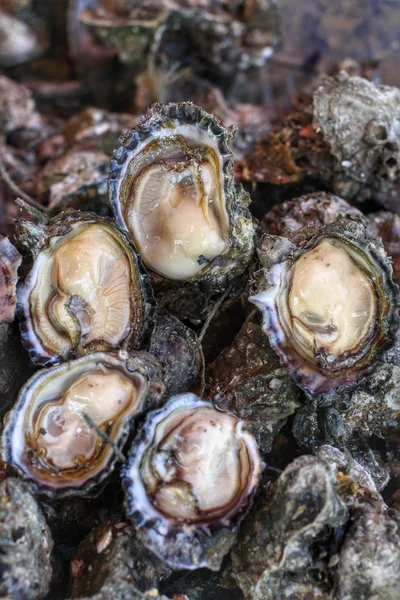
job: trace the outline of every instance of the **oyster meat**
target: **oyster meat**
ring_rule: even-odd
[[[285,237],[263,236],[259,256],[265,270],[255,275],[257,293],[249,298],[264,314],[264,326],[271,344],[298,384],[310,395],[353,385],[375,365],[383,351],[393,344],[393,335],[398,323],[397,309],[399,302],[399,290],[392,280],[391,264],[383,249],[381,241],[367,236],[365,228],[361,223],[341,219],[327,226],[306,228]]]
[[[136,348],[141,345],[145,331],[151,321],[151,297],[134,251],[125,238],[110,221],[97,217],[91,213],[82,213],[70,210],[54,218],[44,230],[48,237],[37,254],[32,268],[25,282],[18,290],[18,304],[23,342],[35,363],[48,365],[98,350],[108,350],[122,347]]]
[[[3,458],[17,469],[32,486],[42,494],[63,496],[88,494],[111,473],[118,457],[116,449],[124,446],[134,419],[146,408],[154,406],[158,398],[154,388],[150,391],[150,376],[153,372],[143,367],[140,359],[134,360],[124,351],[117,355],[97,353],[36,373],[21,390],[18,400],[7,421],[3,436]]]
[[[235,532],[242,517],[249,505],[258,483],[261,470],[261,463],[256,443],[252,435],[244,430],[244,423],[231,413],[227,413],[217,410],[212,403],[201,400],[192,394],[183,394],[174,397],[161,409],[149,415],[132,446],[128,463],[124,468],[123,483],[126,495],[126,512],[138,528],[138,534],[146,546],[175,569],[193,569],[201,567],[218,570],[224,555],[228,552],[235,539]]]
[[[178,104],[155,105],[144,116],[136,129],[126,136],[122,146],[115,151],[111,166],[110,195],[115,217],[120,226],[130,234],[145,263],[151,270],[168,279],[195,281],[210,275],[227,280],[243,273],[252,259],[254,230],[251,217],[247,209],[248,197],[241,188],[235,188],[233,181],[232,154],[228,145],[234,133],[233,129],[225,129],[219,120],[191,103],[186,102]]]

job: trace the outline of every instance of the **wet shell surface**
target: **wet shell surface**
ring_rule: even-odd
[[[146,372],[135,364],[125,351],[118,354],[97,353],[48,369],[37,372],[22,388],[15,406],[9,415],[3,436],[3,458],[21,474],[39,493],[50,496],[91,495],[112,471],[118,458],[114,447],[121,449],[126,441],[135,417],[144,410],[151,384]]]
[[[311,227],[285,237],[263,236],[259,254],[261,262],[266,268],[255,275],[257,293],[249,298],[263,313],[265,330],[272,346],[296,382],[309,394],[326,392],[353,385],[379,362],[383,351],[393,343],[391,337],[398,324],[399,289],[393,282],[391,263],[378,239],[368,238],[363,225],[354,221],[339,220],[333,224],[321,227]]]
[[[14,320],[16,307],[16,289],[18,278],[17,272],[22,261],[22,257],[16,249],[7,238],[0,236],[0,323],[10,323]]]
[[[48,365],[96,351],[107,351],[120,348],[139,348],[146,336],[146,331],[152,324],[152,296],[146,276],[132,247],[121,232],[108,219],[102,219],[93,214],[69,210],[52,219],[46,229],[47,239],[42,248],[35,257],[33,266],[25,281],[18,289],[18,311],[21,321],[22,341],[36,364]]]
[[[218,119],[190,102],[176,104],[154,105],[140,121],[138,127],[126,136],[121,147],[117,149],[111,162],[110,197],[116,220],[121,227],[129,233],[145,264],[149,269],[168,279],[197,281],[206,277],[235,277],[244,272],[253,254],[254,242],[254,231],[251,217],[247,209],[248,196],[242,189],[234,186],[233,157],[229,144],[234,134],[234,128],[226,129]]]
[[[170,399],[164,407],[150,414],[133,443],[128,462],[124,468],[123,481],[126,497],[126,512],[138,529],[138,533],[144,545],[175,569],[191,569],[206,567],[212,570],[219,570],[223,557],[229,550],[235,539],[235,533],[257,487],[262,466],[256,443],[252,435],[244,430],[244,422],[231,413],[219,411],[211,402],[204,401],[192,394],[181,394]]]

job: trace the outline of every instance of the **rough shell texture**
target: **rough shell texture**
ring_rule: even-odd
[[[376,213],[372,213],[368,215],[368,229],[373,236],[381,238],[384,247],[388,255],[392,258],[393,274],[393,278],[396,283],[400,284],[400,216],[391,212],[381,211]]]
[[[300,391],[291,379],[270,346],[268,339],[262,329],[260,316],[254,312],[247,320],[231,345],[223,351],[220,355],[209,367],[207,384],[209,398],[215,402],[217,406],[224,410],[230,410],[247,422],[248,429],[253,433],[262,452],[270,452],[275,436],[286,422],[288,417],[300,406]]]
[[[348,532],[340,552],[340,565],[338,573],[338,581],[337,596],[338,600],[351,600],[356,597],[362,600],[396,600],[400,585],[400,513],[395,510],[389,510],[385,507],[374,507],[366,507],[361,515],[355,521]]]
[[[164,370],[163,381],[166,388],[165,397],[170,397],[177,394],[190,391],[202,397],[204,389],[204,358],[199,340],[193,330],[187,327],[172,315],[165,314],[158,316],[151,339],[149,351],[161,364]]]
[[[332,194],[324,192],[318,192],[283,202],[275,206],[260,220],[258,230],[259,236],[264,233],[275,235],[282,235],[286,233],[293,232],[310,225],[321,226],[330,224],[342,218],[356,219],[362,222],[366,221],[361,211],[352,206],[342,199]]]
[[[335,489],[335,480],[331,472],[323,462],[312,456],[302,456],[291,463],[280,476],[276,484],[269,489],[262,490],[252,512],[247,518],[242,526],[238,542],[232,554],[234,576],[242,589],[246,600],[279,600],[287,586],[294,591],[301,591],[300,598],[307,597],[306,592],[313,593],[315,598],[325,598],[325,592],[329,592],[329,584],[326,580],[327,564],[326,552],[318,551],[318,545],[322,546],[329,541],[329,531],[344,524],[347,517],[347,508]]]
[[[33,256],[34,264],[24,283],[20,283],[18,290],[17,310],[20,321],[20,326],[23,343],[30,355],[33,362],[47,366],[78,355],[99,350],[111,350],[115,348],[99,338],[97,342],[89,343],[85,351],[85,338],[87,333],[80,335],[86,326],[83,321],[79,325],[79,334],[76,340],[72,339],[66,343],[71,349],[67,352],[61,353],[54,348],[46,348],[47,330],[42,327],[36,332],[36,323],[40,318],[48,324],[47,305],[41,313],[31,311],[31,295],[37,284],[38,273],[55,246],[62,238],[83,226],[97,225],[106,229],[121,247],[129,263],[130,275],[129,283],[131,290],[130,299],[132,304],[129,331],[117,344],[132,349],[138,349],[146,344],[151,333],[155,311],[154,297],[145,271],[139,258],[123,233],[118,230],[110,219],[102,218],[92,213],[86,213],[70,209],[51,219],[46,225],[20,219],[17,226],[17,238],[22,245],[29,249]],[[115,310],[109,310],[106,325],[116,312],[115,303],[108,304],[101,293],[103,281],[94,270],[90,276],[99,287],[99,301]],[[68,337],[71,337],[72,321],[76,321],[76,315],[69,315]],[[60,301],[67,302],[68,290],[67,295],[58,293]],[[49,332],[53,340],[54,334],[52,324]],[[117,292],[116,280],[111,291]],[[77,311],[82,313],[78,299]],[[74,309],[67,308],[67,312],[74,313]],[[40,294],[35,297],[41,301]],[[69,298],[72,304],[73,296]],[[81,315],[82,320],[86,315]]]
[[[170,596],[174,594],[185,594],[191,600],[243,600],[243,594],[232,578],[230,572],[230,565],[228,561],[228,566],[217,573],[212,572],[207,569],[201,569],[191,572],[174,573],[166,582],[161,585],[161,590]]]
[[[342,388],[355,386],[362,376],[372,372],[388,359],[388,355],[395,343],[395,336],[399,321],[397,310],[399,303],[399,288],[392,280],[391,260],[386,254],[379,239],[369,237],[364,225],[360,222],[341,219],[329,225],[318,227],[310,227],[288,234],[284,237],[277,237],[266,234],[262,238],[258,254],[264,269],[254,274],[255,293],[251,294],[250,301],[257,305],[263,313],[265,331],[269,334],[270,343],[296,382],[309,396]],[[373,292],[377,297],[379,310],[371,340],[354,355],[344,353],[339,366],[335,365],[333,370],[328,358],[317,357],[314,362],[299,353],[292,345],[291,337],[285,332],[281,322],[281,311],[285,309],[282,303],[287,303],[287,298],[278,296],[287,288],[287,278],[292,266],[304,251],[315,247],[320,240],[331,238],[360,253],[371,267],[370,280],[374,282]]]
[[[224,500],[230,504],[227,511],[223,511],[225,504],[213,509],[216,516],[207,518],[207,513],[198,512],[201,516],[194,519],[176,518],[164,514],[153,504],[148,495],[142,472],[144,457],[151,456],[152,468],[157,464],[162,473],[166,468],[173,469],[173,464],[163,466],[163,461],[170,451],[168,446],[169,440],[176,437],[184,449],[182,453],[196,453],[197,445],[191,450],[183,435],[176,436],[175,432],[179,427],[180,414],[188,414],[191,420],[197,410],[212,410],[214,416],[207,424],[208,430],[212,431],[218,418],[218,411],[211,402],[203,401],[192,394],[182,394],[171,398],[163,408],[150,414],[134,440],[131,449],[127,465],[123,469],[123,485],[125,492],[125,500],[126,514],[138,528],[138,536],[144,544],[174,569],[193,569],[205,567],[214,571],[219,570],[224,556],[228,553],[234,542],[239,524],[247,511],[257,487],[262,467],[254,437],[243,429],[244,423],[231,414],[221,412],[221,414],[237,420],[232,435],[244,445],[247,452],[239,454],[247,463],[246,473],[242,472],[240,483],[240,493],[236,492],[235,499]],[[155,438],[169,419],[175,424],[173,431],[157,442],[154,449],[159,455],[154,458],[153,452],[149,452],[156,443]],[[193,429],[194,421],[188,424],[189,434],[201,435],[200,430]],[[198,458],[200,464],[209,458],[203,450]],[[195,480],[200,471],[196,465],[195,471],[187,473],[190,478],[193,474]],[[236,466],[241,473],[242,462]],[[154,477],[159,478],[160,474],[154,471]],[[243,473],[246,478],[243,482]],[[164,451],[163,441],[166,445]]]
[[[2,597],[13,598],[23,598],[27,600],[35,600],[45,597],[48,591],[52,572],[50,557],[53,545],[51,534],[38,505],[25,484],[13,478],[8,478],[0,484],[0,545],[1,551],[0,566],[1,570],[0,593]]]
[[[325,77],[314,95],[314,115],[324,134],[324,138],[329,142],[332,153],[335,157],[340,170],[344,168],[347,176],[363,184],[369,184],[374,178],[394,181],[399,178],[400,142],[399,122],[400,118],[400,91],[396,88],[385,86],[377,86],[361,77],[350,77],[345,71],[334,77]]]
[[[82,210],[96,210],[100,214],[107,214],[107,180],[109,161],[108,155],[102,152],[86,150],[79,148],[71,150],[62,156],[48,162],[41,172],[38,179],[38,192],[43,202],[47,202],[50,209],[54,215],[67,208],[74,208]]]
[[[3,435],[3,456],[27,481],[36,492],[49,497],[83,496],[90,497],[101,493],[105,481],[116,467],[119,457],[115,449],[122,450],[138,416],[159,404],[165,388],[160,380],[160,368],[151,355],[144,352],[132,353],[121,352],[117,354],[95,353],[37,373],[22,387],[17,402],[9,415]],[[124,410],[105,423],[101,422],[102,406],[95,392],[92,397],[83,386],[83,392],[78,393],[76,401],[84,404],[85,394],[94,401],[93,414],[101,414],[97,430],[90,422],[86,424],[96,451],[89,450],[90,462],[79,462],[78,455],[74,455],[70,439],[64,437],[62,441],[71,449],[55,460],[63,461],[52,468],[52,456],[48,461],[39,454],[37,436],[49,436],[50,447],[57,451],[57,432],[53,435],[51,429],[54,417],[49,417],[48,425],[44,425],[47,413],[43,413],[51,398],[54,404],[65,401],[74,385],[92,372],[107,376],[107,367],[115,378],[117,373],[126,384],[129,379],[135,391],[132,397],[134,402],[126,405]],[[75,427],[85,428],[85,420],[78,408],[73,408],[77,422],[66,412],[65,419],[71,430]],[[98,427],[106,430],[113,443],[110,447],[98,433]],[[83,447],[82,454],[85,458],[85,439],[82,433]],[[86,412],[91,417],[89,404]],[[46,449],[46,438],[41,443]],[[89,381],[85,386],[94,387]],[[104,378],[101,385],[107,385]],[[69,432],[66,424],[64,432]],[[73,467],[69,464],[72,459]]]
[[[32,97],[32,93],[25,87],[12,80],[0,75],[0,135],[8,134],[17,129],[22,128],[41,128],[41,118],[36,109],[35,103]]]
[[[6,322],[10,323],[14,320],[16,304],[16,287],[18,279],[18,269],[22,261],[22,257],[16,249],[7,238],[0,236],[0,323]]]
[[[195,127],[206,141],[201,143],[217,146],[223,177],[220,183],[226,210],[229,216],[229,243],[226,251],[209,262],[191,281],[201,281],[202,287],[215,291],[224,291],[228,282],[244,273],[253,257],[254,247],[254,230],[251,216],[248,210],[249,196],[241,187],[234,187],[233,158],[229,145],[235,130],[225,128],[218,119],[190,102],[173,103],[165,105],[155,104],[141,119],[137,128],[124,138],[121,146],[115,151],[110,168],[110,199],[116,219],[121,228],[128,230],[122,211],[123,202],[128,201],[129,177],[127,170],[128,164],[148,140],[161,138],[166,135],[176,135],[180,126],[188,126]]]
[[[133,526],[117,516],[106,520],[93,530],[79,546],[71,561],[72,588],[71,593],[71,598],[91,597],[100,594],[106,598],[111,597],[117,592],[135,598],[137,594],[158,587],[161,580],[166,578],[170,573],[169,567],[150,552],[146,550],[137,538]]]

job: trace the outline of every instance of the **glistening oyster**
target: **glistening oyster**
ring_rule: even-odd
[[[96,351],[107,351],[120,348],[137,349],[141,347],[152,324],[153,300],[147,277],[134,250],[125,237],[110,221],[90,213],[68,210],[49,221],[47,225],[37,225],[35,231],[38,240],[36,248],[30,238],[32,222],[20,222],[19,238],[30,248],[34,255],[34,264],[24,283],[18,288],[18,311],[23,342],[34,363],[48,365]]]
[[[150,414],[133,443],[127,466],[123,468],[123,484],[126,495],[126,512],[138,529],[138,535],[146,546],[175,569],[193,569],[204,567],[218,571],[224,556],[230,549],[235,539],[235,533],[257,487],[261,470],[261,463],[256,442],[251,434],[244,430],[244,422],[231,413],[223,412],[215,408],[211,402],[204,401],[192,394],[182,394],[171,398],[163,408]]]
[[[167,279],[196,282],[200,280],[215,289],[223,289],[227,281],[244,273],[252,258],[254,247],[254,228],[248,208],[249,198],[242,188],[234,186],[233,157],[229,144],[234,134],[234,128],[226,129],[218,119],[190,102],[153,105],[140,121],[138,127],[125,136],[121,147],[117,149],[111,162],[110,197],[117,223],[131,236],[145,264],[149,269]]]
[[[339,220],[332,224],[320,227],[309,227],[283,237],[265,235],[262,239],[259,256],[264,269],[255,274],[256,294],[249,298],[263,313],[265,330],[272,346],[296,382],[309,394],[326,392],[353,385],[379,362],[385,349],[391,346],[398,324],[399,288],[392,280],[392,267],[380,240],[368,237],[365,227],[356,221]]]
[[[102,482],[110,475],[118,459],[116,448],[121,450],[126,442],[135,418],[145,410],[156,406],[164,387],[157,379],[157,365],[147,353],[137,353],[133,357],[122,351],[118,354],[95,353],[36,373],[22,388],[16,404],[9,416],[3,435],[3,459],[9,463],[41,494],[60,497],[71,495],[94,495]]]

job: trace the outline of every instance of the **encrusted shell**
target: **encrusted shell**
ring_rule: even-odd
[[[35,490],[42,495],[62,497],[74,495],[91,496],[101,491],[101,484],[110,475],[119,459],[118,453],[126,442],[135,418],[147,409],[156,406],[164,389],[159,379],[158,366],[146,352],[132,355],[122,351],[118,354],[97,353],[44,370],[38,371],[22,388],[16,403],[8,417],[2,440],[2,452],[4,460],[14,467]],[[105,403],[107,393],[109,402]]]
[[[197,262],[202,268],[193,275],[186,277],[171,277],[191,281],[200,281],[213,287],[224,289],[227,281],[242,274],[248,266],[253,255],[254,243],[254,230],[251,216],[248,210],[249,197],[242,188],[234,186],[233,157],[229,144],[234,134],[234,128],[226,129],[218,119],[190,102],[163,105],[156,104],[142,117],[137,128],[125,136],[121,146],[115,152],[111,162],[110,177],[110,199],[117,222],[138,244],[131,224],[127,216],[127,211],[132,202],[132,188],[138,179],[143,167],[143,152],[153,153],[150,160],[147,156],[144,165],[171,165],[178,147],[184,154],[190,165],[194,165],[200,173],[201,156],[209,151],[219,179],[215,183],[226,230],[224,234],[225,246],[222,253],[207,260],[200,252],[197,256]],[[144,263],[151,267],[139,247]]]
[[[23,344],[28,351],[33,362],[46,366],[95,351],[107,351],[121,348],[138,349],[145,343],[152,328],[155,305],[150,285],[140,260],[123,233],[118,230],[110,219],[101,218],[94,214],[81,212],[70,209],[51,219],[47,226],[38,226],[39,232],[33,232],[38,239],[37,248],[33,247],[34,264],[25,281],[19,285],[17,307]],[[104,231],[123,257],[124,273],[129,270],[124,286],[127,305],[121,303],[121,276],[116,260],[111,270],[105,273],[108,264],[101,253],[102,247],[96,252],[95,244],[91,243],[89,252],[83,247],[80,258],[88,256],[88,269],[81,262],[76,268],[82,270],[82,281],[89,280],[82,297],[65,284],[65,290],[59,280],[59,266],[53,274],[56,284],[44,270],[52,268],[53,263],[48,263],[54,252],[89,229]],[[92,320],[101,318],[100,309],[90,305],[90,292],[98,286],[97,296],[105,311],[97,339],[92,330]],[[126,325],[119,333],[114,335],[114,321],[122,315],[123,308]],[[50,320],[49,311],[56,301],[57,321]],[[31,222],[26,223],[27,238],[26,245],[33,244],[29,239]],[[92,262],[98,258],[100,262],[97,266]],[[20,233],[20,239],[24,238],[24,232]],[[64,314],[61,330],[61,316]],[[46,284],[49,289],[42,290]],[[131,291],[127,294],[128,286]]]
[[[201,400],[193,394],[182,394],[171,398],[164,407],[150,414],[134,440],[127,464],[123,469],[123,485],[126,497],[126,513],[138,529],[138,534],[145,546],[175,569],[193,569],[204,567],[214,570],[219,570],[223,557],[229,550],[234,542],[236,530],[249,506],[258,483],[262,467],[256,443],[252,435],[244,430],[244,422],[232,414],[216,409],[211,402]],[[234,423],[235,439],[241,449],[236,455],[237,469],[235,476],[240,478],[240,493],[236,489],[234,500],[229,495],[228,505],[206,510],[196,501],[196,516],[190,516],[183,495],[181,517],[176,516],[179,512],[179,503],[174,504],[175,517],[165,512],[156,498],[159,492],[169,506],[168,493],[167,486],[183,486],[192,500],[195,496],[192,477],[199,476],[201,467],[196,466],[192,472],[184,468],[186,479],[173,476],[175,450],[169,461],[170,444],[181,444],[182,456],[199,450],[202,460],[216,461],[217,457],[201,450],[197,443],[186,442],[185,435],[191,436],[190,422],[196,428],[195,433],[200,436],[210,431],[219,437],[224,429],[212,430],[217,427],[218,413]],[[147,459],[158,465],[156,470],[150,471],[157,482],[155,490],[151,491],[149,482],[146,478]],[[220,478],[213,491],[222,490],[223,482]],[[189,421],[198,410],[196,425]],[[247,465],[248,470],[242,472],[243,464]],[[160,479],[160,473],[165,470],[165,477]],[[178,430],[183,421],[185,430]],[[201,426],[201,415],[202,410],[204,422]],[[167,425],[169,419],[172,430]],[[204,410],[208,416],[204,418]],[[229,476],[226,484],[230,483]]]
[[[375,364],[381,360],[383,351],[393,345],[394,338],[399,322],[397,311],[399,304],[399,290],[397,285],[393,283],[391,261],[386,255],[380,240],[368,237],[364,226],[359,222],[339,220],[327,226],[306,228],[285,237],[277,237],[265,235],[262,239],[259,255],[261,262],[265,269],[255,274],[255,283],[256,293],[249,298],[262,311],[264,319],[264,328],[269,337],[270,343],[298,385],[310,395],[352,386],[373,369]],[[353,352],[346,351],[336,356],[328,354],[322,349],[314,346],[312,358],[300,352],[288,328],[288,318],[286,312],[292,319],[289,307],[288,295],[292,285],[292,270],[297,261],[304,258],[306,253],[315,249],[318,244],[330,240],[337,241],[347,252],[355,264],[360,260],[361,272],[365,273],[376,302],[376,317],[369,327],[368,332]],[[328,263],[323,267],[330,267]]]
[[[7,238],[0,236],[0,323],[10,323],[14,320],[16,305],[16,289],[18,278],[17,272],[22,261],[22,257],[16,249]]]

